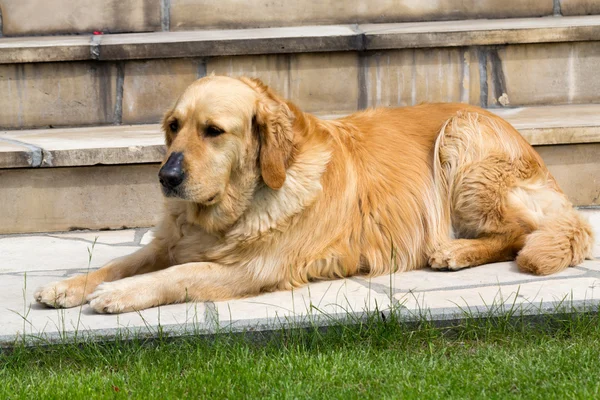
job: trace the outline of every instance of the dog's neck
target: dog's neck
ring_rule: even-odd
[[[227,238],[248,241],[253,241],[261,238],[271,232],[280,231],[290,224],[295,216],[299,214],[313,203],[322,190],[321,178],[331,157],[331,149],[327,141],[321,133],[309,128],[317,122],[315,117],[301,112],[297,107],[290,103],[290,108],[296,116],[293,127],[294,131],[294,149],[290,164],[286,171],[286,178],[282,187],[276,191],[263,184],[259,185],[248,208],[226,235]]]

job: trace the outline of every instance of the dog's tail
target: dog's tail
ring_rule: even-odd
[[[592,258],[594,235],[590,224],[573,208],[565,210],[562,214],[550,217],[541,221],[537,229],[526,237],[524,246],[518,254],[516,261],[521,270],[540,275],[549,275],[579,264],[586,259]]]

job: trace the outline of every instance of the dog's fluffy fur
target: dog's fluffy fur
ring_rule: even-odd
[[[39,288],[34,299],[53,307],[72,307],[88,301],[97,312],[117,313],[190,300],[222,300],[254,295],[264,291],[287,290],[313,280],[341,278],[359,274],[377,275],[426,267],[455,270],[487,263],[515,259],[522,271],[543,275],[555,273],[591,257],[593,240],[591,228],[573,208],[535,151],[510,124],[483,109],[463,104],[424,104],[412,107],[368,110],[328,122],[300,111],[295,105],[284,100],[258,80],[208,76],[192,84],[163,119],[169,155],[183,152],[185,179],[176,190],[167,192],[165,217],[155,230],[155,239],[136,253],[113,261],[99,270]]]

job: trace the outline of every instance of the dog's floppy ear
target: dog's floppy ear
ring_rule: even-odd
[[[245,83],[255,90],[259,94],[254,121],[259,132],[260,148],[259,159],[263,181],[272,189],[278,189],[282,187],[286,178],[286,169],[290,160],[293,144],[293,135],[292,126],[295,116],[285,102],[281,99],[260,80],[253,78],[239,78]]]
[[[173,121],[172,116],[173,110],[168,110],[163,117],[162,122],[162,129],[164,133],[165,137],[165,144],[166,142],[167,147],[171,145],[172,141],[172,138],[170,132],[170,125]]]

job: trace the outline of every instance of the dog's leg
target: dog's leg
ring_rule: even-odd
[[[472,267],[488,263],[513,260],[518,250],[522,245],[522,239],[516,240],[509,236],[501,235],[494,235],[475,239],[459,239],[450,241],[442,245],[430,256],[429,263],[433,269],[442,269],[457,270],[469,267]]]
[[[34,297],[37,302],[56,308],[67,308],[84,304],[88,295],[94,291],[97,286],[103,282],[113,281],[126,277],[158,270],[169,266],[168,258],[163,248],[155,241],[130,255],[116,259],[99,269],[83,275],[79,275],[62,281],[53,282],[39,288],[34,293]]]
[[[224,300],[258,294],[266,286],[273,286],[253,279],[249,274],[247,268],[235,266],[224,266],[216,263],[201,262],[178,265],[156,272],[101,284],[96,289],[88,298],[91,308],[100,313],[119,313],[140,310],[161,305],[191,301],[213,301]]]

